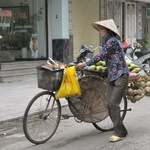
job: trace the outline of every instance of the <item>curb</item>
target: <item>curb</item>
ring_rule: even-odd
[[[1,119],[0,122],[0,124],[2,124],[6,122],[9,122],[21,119],[23,120],[24,113],[22,113],[20,114],[11,116],[4,118],[6,119]],[[69,104],[63,104],[65,105],[61,105],[62,113],[63,111],[63,109],[69,106],[67,105]]]
[[[6,122],[11,122],[16,120],[23,119],[23,115],[19,115],[17,116],[18,115],[14,116],[4,119],[0,120],[0,124],[2,124]]]

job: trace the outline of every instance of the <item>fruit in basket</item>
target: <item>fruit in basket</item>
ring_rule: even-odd
[[[127,90],[127,94],[131,96],[134,95],[134,92],[132,88],[128,88]]]
[[[135,103],[135,102],[140,100],[141,99],[145,96],[144,84],[143,81],[139,80],[140,81],[135,80],[133,81],[129,84],[126,92],[127,98],[127,99],[131,100],[131,102]]]
[[[101,66],[101,61],[100,61],[96,63],[96,66]]]
[[[131,71],[133,69],[130,67],[128,67],[129,71]]]
[[[126,61],[127,66],[129,67],[131,64],[129,61]]]
[[[102,70],[103,66],[96,66],[96,70],[98,71]]]
[[[89,61],[91,59],[87,58],[86,57],[86,61]]]
[[[132,100],[133,100],[133,96],[129,95],[127,95],[127,99]]]
[[[138,72],[142,70],[136,65],[131,63],[132,62],[126,61],[127,66],[130,72],[135,73],[140,73]]]
[[[106,62],[105,61],[101,61],[101,65],[104,67],[106,67]]]
[[[143,89],[140,93],[138,90],[133,90],[133,94],[132,92],[130,96],[130,93],[127,92],[127,99],[131,100],[131,102],[134,102],[135,104],[135,102],[140,100],[141,99],[145,96],[144,90]]]
[[[146,85],[147,84],[143,81],[142,82],[141,80],[140,85],[143,89]]]
[[[150,87],[150,81],[147,81],[146,84],[146,86]]]
[[[94,65],[92,65],[91,64],[90,69],[95,70],[96,68],[96,66]]]
[[[132,69],[137,68],[138,68],[138,66],[134,64],[131,63],[130,66]]]
[[[146,96],[150,96],[150,87],[148,86],[146,86],[145,89],[145,94]]]
[[[148,93],[150,92],[150,87],[145,87],[145,92]]]
[[[135,103],[137,101],[141,99],[145,96],[150,96],[150,77],[148,76],[142,76],[141,75],[140,80],[133,80],[128,86],[126,93],[128,99]]]
[[[138,89],[138,94],[140,95],[144,94],[144,92],[142,88],[140,89]]]
[[[88,69],[90,72],[90,70],[93,71],[93,74],[95,70],[96,74],[98,71],[99,74],[98,75],[102,77],[106,77],[107,75],[107,69],[105,61],[100,61],[98,62],[94,65],[84,67],[86,68],[84,69]]]
[[[107,71],[107,67],[102,67],[102,72],[106,72]]]
[[[148,76],[144,76],[146,77],[142,77],[141,87],[143,87],[145,92],[146,97],[147,96],[150,96],[150,77]]]
[[[134,69],[130,71],[133,73],[139,73],[137,72],[141,71],[141,69],[137,67],[138,68],[134,68]]]
[[[141,95],[136,95],[136,97],[135,95],[133,99],[137,101],[138,101],[142,98]]]
[[[133,89],[134,95],[138,95],[138,96],[142,94],[142,91],[139,89],[135,89],[134,91]]]

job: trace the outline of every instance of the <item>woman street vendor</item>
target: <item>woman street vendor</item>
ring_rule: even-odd
[[[121,44],[119,40],[120,39],[120,35],[116,25],[112,18],[108,20],[98,21],[93,23],[92,25],[99,33],[102,38],[103,43],[102,44],[102,49],[99,54],[94,57],[88,61],[86,62],[80,63],[75,67],[79,70],[82,70],[85,66],[89,66],[95,64],[101,60],[105,61],[107,66],[108,74],[108,85],[106,98],[108,102],[108,108],[110,117],[113,123],[114,129],[114,135],[112,135],[109,139],[110,142],[115,142],[124,139],[128,133],[121,119],[120,114],[120,108],[119,106],[120,104],[128,83],[129,71],[126,65],[126,61],[125,60],[123,51],[121,47]]]

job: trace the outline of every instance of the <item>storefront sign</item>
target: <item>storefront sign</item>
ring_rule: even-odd
[[[0,16],[4,16],[11,17],[12,15],[12,11],[10,10],[4,10],[0,8]]]
[[[29,15],[29,7],[27,6],[17,6],[15,7],[1,7],[0,10],[0,16],[9,16],[10,18],[7,17],[3,18],[3,22],[8,23],[9,23],[13,20],[14,20],[16,25],[27,25],[29,22],[29,17],[28,19]]]
[[[26,13],[14,13],[13,16],[14,19],[26,19],[27,17]]]

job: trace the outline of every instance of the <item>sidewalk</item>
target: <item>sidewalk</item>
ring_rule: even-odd
[[[0,83],[0,123],[1,123],[8,120],[12,120],[19,117],[23,116],[25,110],[30,100],[38,93],[42,91],[42,89],[39,89],[37,85],[37,80],[36,78],[32,78],[27,80],[15,82],[9,83]],[[67,102],[62,99],[61,98],[61,103],[65,103]]]

